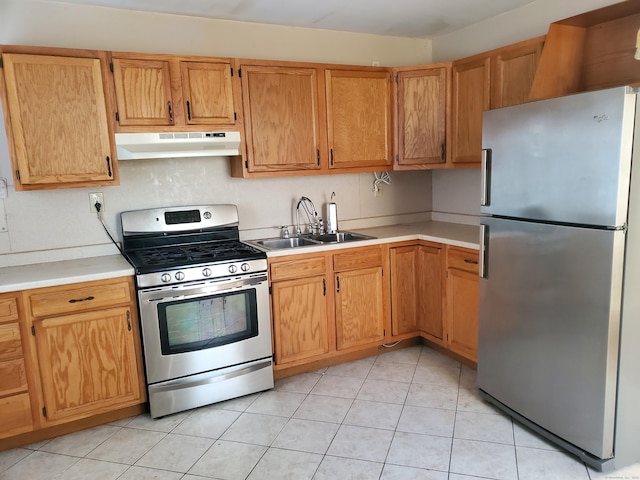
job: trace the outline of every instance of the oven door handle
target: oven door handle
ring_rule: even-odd
[[[194,298],[209,295],[213,293],[219,293],[230,292],[234,290],[245,289],[249,287],[258,286],[267,281],[267,275],[263,276],[233,281],[226,281],[218,283],[202,283],[187,286],[182,290],[178,287],[168,287],[151,291],[146,291],[142,290],[139,292],[141,301],[154,302],[159,302],[170,299],[172,300],[186,298]]]
[[[262,362],[240,369],[225,373],[215,374],[215,372],[210,372],[200,375],[195,375],[196,379],[189,377],[181,379],[173,380],[154,385],[148,387],[155,392],[170,391],[178,389],[195,387],[208,384],[215,383],[241,376],[272,366],[272,361],[270,358]]]

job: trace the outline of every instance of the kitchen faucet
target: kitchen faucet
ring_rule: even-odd
[[[315,229],[318,233],[322,233],[323,227],[321,219],[318,218],[318,214],[312,201],[306,196],[302,196],[299,200],[296,207],[296,235],[300,236],[302,232],[300,221],[300,206],[304,210],[307,216],[308,223],[312,231]]]

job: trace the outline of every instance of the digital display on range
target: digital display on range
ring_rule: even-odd
[[[165,223],[168,225],[182,224],[191,223],[196,223],[201,222],[200,210],[188,210],[186,211],[181,211],[165,212],[164,216],[165,218]]]

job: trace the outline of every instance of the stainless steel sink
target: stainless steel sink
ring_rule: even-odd
[[[306,246],[319,245],[330,243],[348,242],[361,240],[374,239],[375,237],[349,232],[341,232],[334,234],[311,235],[299,237],[283,238],[273,238],[257,240],[246,242],[272,250],[294,248]]]
[[[309,238],[322,243],[331,243],[346,242],[360,240],[371,239],[375,237],[348,232],[341,232],[333,234],[313,235]]]
[[[270,249],[296,248],[297,247],[313,245],[318,245],[319,241],[315,241],[309,238],[299,237],[293,237],[291,238],[276,238],[259,240],[255,241],[256,244],[264,247]]]

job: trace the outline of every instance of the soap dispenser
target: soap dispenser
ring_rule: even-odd
[[[331,202],[327,204],[326,219],[327,217],[327,234],[334,234],[338,233],[338,225],[337,208],[337,204],[333,200],[336,192],[332,192],[331,199],[330,197]]]

